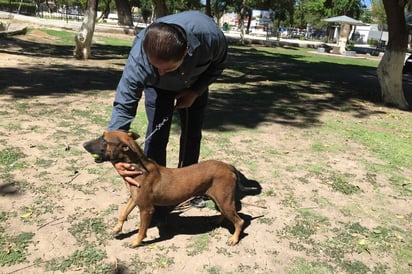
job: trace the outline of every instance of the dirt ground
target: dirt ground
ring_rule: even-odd
[[[136,235],[138,224],[138,209],[133,212],[120,237],[114,238],[109,235],[119,211],[126,202],[128,192],[110,164],[97,165],[82,147],[82,143],[101,134],[109,118],[115,88],[122,71],[125,60],[124,56],[99,55],[87,62],[71,59],[71,48],[62,47],[50,48],[39,43],[52,38],[40,30],[34,30],[27,35],[1,41],[0,50],[0,114],[0,152],[12,148],[22,153],[21,165],[4,170],[0,183],[0,207],[2,214],[2,237],[12,237],[24,232],[35,233],[24,252],[26,260],[19,263],[3,266],[0,273],[303,273],[405,273],[412,270],[411,252],[412,213],[410,196],[402,194],[391,186],[391,176],[383,170],[372,172],[368,167],[386,164],[352,139],[346,138],[319,126],[308,125],[299,127],[291,125],[310,123],[298,117],[291,123],[288,117],[273,117],[255,124],[253,130],[238,123],[213,128],[209,123],[204,133],[202,159],[214,158],[235,164],[250,181],[263,187],[261,193],[244,197],[241,216],[247,221],[240,244],[231,248],[224,243],[233,231],[229,223],[217,228],[212,221],[216,213],[211,206],[204,209],[188,208],[172,215],[168,230],[163,232],[154,227],[150,228],[145,246],[134,249],[127,248],[127,243]],[[338,123],[351,121],[355,124],[366,123],[365,117],[371,121],[404,119],[410,123],[410,113],[388,108],[367,101],[355,100],[346,105],[349,111],[329,110],[319,114],[313,124],[321,125],[332,119]],[[354,194],[335,191],[331,182],[341,174],[347,176],[355,187]],[[178,140],[177,132],[173,131],[169,147],[169,164],[175,166]],[[228,118],[210,111],[217,123]],[[402,170],[399,175],[411,178],[411,170]],[[16,245],[0,243],[10,253]],[[143,134],[144,125],[135,125],[134,129]],[[385,228],[391,228],[390,233],[379,239]],[[139,110],[140,119],[144,121],[144,113]],[[211,92],[212,102],[219,102]],[[244,109],[250,107],[246,101]]]

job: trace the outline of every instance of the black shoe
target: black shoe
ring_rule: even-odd
[[[204,208],[206,205],[206,203],[204,199],[202,198],[195,198],[190,201],[190,205],[197,208]]]

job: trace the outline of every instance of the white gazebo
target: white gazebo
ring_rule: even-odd
[[[323,19],[323,21],[331,23],[335,23],[343,26],[346,25],[351,25],[355,26],[366,25],[366,24],[359,20],[343,15],[344,16],[330,17],[332,18]],[[340,48],[340,53],[344,53],[345,51],[347,41],[348,37],[350,31],[342,31],[342,28],[340,31],[339,38],[337,43]]]

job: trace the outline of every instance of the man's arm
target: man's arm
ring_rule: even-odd
[[[142,95],[143,88],[143,84],[139,76],[138,66],[136,61],[133,56],[129,56],[128,60],[125,66],[123,73],[116,90],[116,94],[114,99],[111,119],[107,130],[129,130],[131,124],[135,117],[137,109],[138,103]]]
[[[143,59],[140,54],[140,43],[139,39],[136,39],[126,64],[121,78],[117,87],[113,106],[111,119],[107,130],[121,130],[128,131],[132,122],[135,117],[139,101],[142,95],[144,87],[144,74],[138,62]],[[141,175],[142,172],[134,169],[134,166],[128,163],[117,163],[113,165],[119,174],[124,180],[129,190],[131,184],[140,187],[139,183],[135,178]]]

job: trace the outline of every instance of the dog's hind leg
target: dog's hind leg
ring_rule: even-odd
[[[123,225],[131,211],[136,207],[136,203],[134,201],[132,197],[130,197],[126,205],[123,209],[118,218],[118,221],[114,228],[112,230],[112,234],[116,235],[120,233],[121,233]]]
[[[236,206],[235,204],[234,197],[231,197],[226,200],[222,201],[218,199],[214,199],[214,200],[216,204],[219,208],[221,212],[221,217],[220,215],[217,222],[221,222],[226,218],[233,223],[235,230],[231,238],[228,239],[227,244],[230,245],[236,245],[239,241],[241,232],[244,224],[244,220],[239,216],[236,210]]]
[[[239,216],[234,207],[234,210],[229,213],[225,213],[226,218],[227,218],[234,224],[235,230],[231,238],[228,239],[227,244],[230,245],[236,245],[239,241],[241,232],[244,224],[244,220]]]

